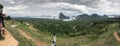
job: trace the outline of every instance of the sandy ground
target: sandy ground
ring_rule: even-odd
[[[19,29],[17,29],[19,33],[28,39],[32,40],[35,44],[36,43],[37,46],[49,46],[47,44],[40,41],[33,38],[25,32],[22,30],[18,28]]]
[[[116,40],[120,42],[120,38],[117,32],[114,32],[113,35],[114,36]]]
[[[5,39],[0,41],[0,46],[18,46],[19,42],[10,34],[10,32],[5,29]]]

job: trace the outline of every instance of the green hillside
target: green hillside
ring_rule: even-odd
[[[57,46],[119,46],[119,42],[114,38],[113,33],[115,31],[117,31],[119,34],[120,23],[118,22],[112,22],[100,21],[96,22],[98,21],[87,22],[90,20],[86,21],[82,21],[82,22],[77,20],[77,21],[64,22],[60,20],[49,20],[43,19],[42,21],[40,18],[39,21],[37,20],[35,19],[34,19],[29,21],[27,19],[23,20],[22,19],[18,20],[14,20],[6,21],[10,24],[6,25],[6,27],[12,34],[20,43],[19,46],[36,46],[36,44],[32,41],[28,39],[27,39],[23,36],[17,31],[16,32],[14,28],[13,30],[10,26],[14,24],[13,23],[18,26],[16,28],[22,29],[22,30],[35,39],[36,39],[48,44],[48,46],[52,46],[51,45],[53,38],[53,34],[56,34],[58,36],[57,39]],[[28,22],[30,23],[30,26],[25,25],[23,22]],[[79,27],[75,29],[74,28],[73,29],[74,25],[78,25]],[[33,28],[37,30],[37,31],[34,30],[29,28],[31,25]],[[53,25],[57,25],[59,27],[57,27]],[[35,21],[36,20],[36,22],[38,22],[37,24],[36,24]],[[49,28],[50,30],[50,31],[48,30]],[[93,24],[90,23],[95,23]],[[60,27],[59,25],[60,23]],[[37,26],[35,25],[39,25]],[[63,30],[60,30],[61,29]]]

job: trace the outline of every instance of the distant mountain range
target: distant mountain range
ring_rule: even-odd
[[[114,15],[116,14],[110,15],[101,15],[94,13],[96,14],[87,15],[89,14],[83,14],[75,16],[71,16],[67,15],[67,17],[64,13],[60,12],[58,16],[47,15],[35,16],[18,16],[20,17],[16,16],[12,16],[10,17],[17,18],[15,17],[20,18],[38,18],[51,19],[63,19],[61,20],[66,19],[80,19],[93,18],[120,18],[120,15]]]
[[[108,16],[106,15],[100,16],[102,15],[94,14],[89,15],[87,14],[84,14],[76,16],[76,19],[81,19],[92,18],[108,18]]]
[[[59,19],[70,19],[70,17],[69,16],[65,16],[62,12],[59,14]]]

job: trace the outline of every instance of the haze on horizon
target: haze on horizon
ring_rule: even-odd
[[[0,3],[4,5],[5,6],[4,11],[4,13],[8,14],[6,15],[15,16],[40,16],[47,15],[58,16],[60,12],[62,12],[66,15],[70,15],[69,16],[73,15],[73,16],[86,13],[88,14],[92,14],[95,13],[103,15],[104,14],[110,14],[108,15],[114,14],[118,14],[119,16],[120,12],[120,0],[73,0],[75,1],[71,0],[0,0]]]

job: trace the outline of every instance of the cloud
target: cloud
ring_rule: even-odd
[[[120,14],[120,10],[119,12],[120,6],[118,1],[120,1],[120,0],[116,1],[112,0],[101,0],[100,4],[99,4],[97,9],[99,9],[102,13],[109,14]]]
[[[120,0],[73,0],[75,1],[71,0],[1,0],[0,3],[1,3],[5,6],[4,13],[9,14],[7,15],[12,15],[16,16],[15,15],[31,16],[35,15],[33,16],[47,15],[58,16],[60,12],[63,12],[67,15],[76,15],[86,13],[90,14],[94,13],[103,14],[120,14],[120,9],[119,11],[120,7]]]
[[[63,2],[60,2],[60,3],[47,2],[47,3],[39,4],[39,5],[29,6],[29,5],[16,5],[11,7],[6,7],[5,10],[6,13],[14,15],[14,14],[20,14],[20,15],[31,15],[31,16],[36,14],[36,15],[44,15],[44,14],[47,14],[47,13],[51,15],[58,15],[59,14],[59,12],[65,12],[65,13],[72,12],[74,13],[74,12],[83,13],[83,12],[87,12],[88,9],[87,8],[86,6],[83,6],[84,5],[70,4],[70,3],[63,3]],[[29,14],[26,14],[29,13]],[[33,14],[30,14],[33,13]],[[73,11],[75,11],[73,12]]]
[[[50,2],[48,3],[47,3],[39,5],[40,7],[44,8],[48,8],[53,9],[51,8],[56,9],[63,10],[72,11],[85,12],[89,11],[88,10],[88,7],[87,6],[74,4],[66,3],[61,2],[59,3],[54,3]]]

